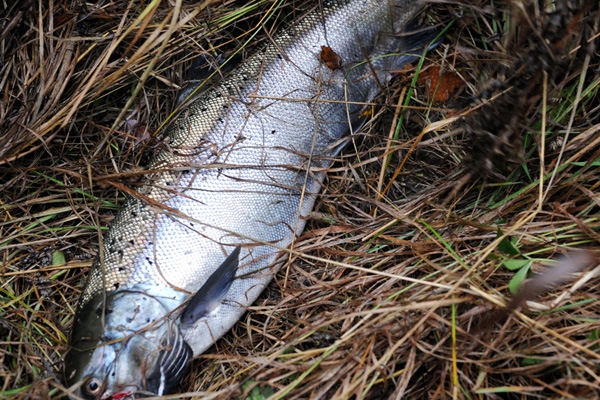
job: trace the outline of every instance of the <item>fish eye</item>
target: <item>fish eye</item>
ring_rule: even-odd
[[[87,395],[98,396],[100,393],[102,389],[102,380],[101,380],[97,378],[91,378],[85,383],[84,387]]]

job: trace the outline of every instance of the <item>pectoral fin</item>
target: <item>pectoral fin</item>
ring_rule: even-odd
[[[241,246],[238,245],[226,259],[208,279],[202,287],[193,295],[181,316],[181,323],[184,328],[192,325],[202,318],[207,316],[221,304],[230,288],[235,278],[239,263],[239,257]]]

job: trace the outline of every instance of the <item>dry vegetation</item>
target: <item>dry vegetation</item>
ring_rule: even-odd
[[[429,22],[449,26],[442,44],[419,66],[404,70],[377,102],[372,120],[344,151],[330,173],[311,222],[276,280],[237,326],[194,364],[183,389],[209,398],[306,399],[600,397],[600,314],[598,266],[592,265],[555,288],[544,290],[524,307],[508,310],[511,280],[542,269],[549,261],[576,248],[597,248],[599,240],[600,75],[597,1],[558,0],[558,11],[548,16],[539,0],[490,1],[430,5]],[[225,54],[242,47],[242,57],[276,28],[299,17],[317,3],[297,0],[236,2],[146,1],[0,0],[0,256],[0,398],[46,398],[62,396],[61,367],[76,302],[100,236],[124,199],[123,188],[137,186],[144,163],[163,132],[161,125],[173,111],[177,90],[194,56]],[[416,88],[406,90],[419,74],[437,66],[456,84],[446,98],[427,99],[424,78]]]

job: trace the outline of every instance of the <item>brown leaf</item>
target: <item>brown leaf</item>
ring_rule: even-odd
[[[321,46],[321,52],[319,58],[329,69],[333,70],[342,69],[342,58],[338,54],[334,52],[332,48],[328,46]]]

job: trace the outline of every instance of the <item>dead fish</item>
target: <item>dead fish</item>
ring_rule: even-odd
[[[165,144],[149,165],[151,172],[137,195],[128,199],[110,227],[81,296],[69,342],[70,349],[65,360],[65,375],[77,396],[94,399],[118,399],[176,392],[189,360],[205,351],[234,325],[263,290],[281,265],[281,255],[303,228],[314,203],[326,169],[348,138],[364,121],[363,111],[390,78],[392,71],[421,56],[435,35],[431,30],[410,35],[406,28],[423,5],[417,0],[332,0],[323,2],[323,6],[275,36],[272,41],[215,86],[205,91],[169,127]],[[339,61],[334,69],[320,57],[324,45],[331,50]]]

